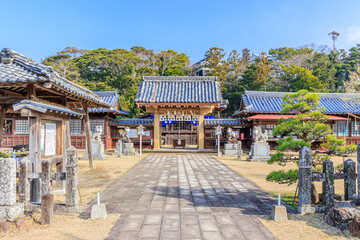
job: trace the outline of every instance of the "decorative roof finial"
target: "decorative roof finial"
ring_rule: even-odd
[[[11,49],[7,48],[4,48],[0,53],[0,58],[2,63],[7,64],[11,63],[13,58],[13,54]]]

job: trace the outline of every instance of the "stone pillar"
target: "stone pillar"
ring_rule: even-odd
[[[242,159],[241,158],[243,154],[242,146],[242,142],[240,141],[238,141],[238,159]]]
[[[23,204],[16,202],[16,159],[12,158],[0,158],[0,219],[12,219],[17,217],[23,213]]]
[[[116,144],[116,148],[114,154],[115,155],[119,156],[117,157],[122,157],[122,150],[123,152],[122,147],[123,143],[122,145],[122,140],[118,140],[118,142]]]
[[[19,188],[18,201],[23,204],[26,205],[30,202],[30,182],[28,178],[28,174],[30,170],[30,163],[28,158],[26,157],[24,158],[22,158],[19,162]]]
[[[51,194],[46,194],[41,196],[42,203],[41,204],[41,224],[43,225],[48,224],[52,224],[53,220],[53,210],[54,212],[53,206],[54,196]]]
[[[324,203],[328,209],[335,204],[334,195],[334,169],[333,162],[329,159],[328,159],[323,162],[323,170],[324,178],[323,187],[324,193],[323,191],[324,199]]]
[[[153,135],[154,141],[154,149],[156,149],[160,148],[161,135],[160,132],[160,115],[158,109],[156,109],[154,113],[154,118],[153,122],[154,130],[154,137]]]
[[[66,174],[66,206],[68,211],[71,212],[77,212],[78,210],[78,164],[77,151],[72,145],[71,147],[67,149],[67,153]]]
[[[205,147],[204,132],[205,126],[204,122],[205,122],[204,118],[204,114],[201,108],[200,111],[198,122],[198,149],[204,149]]]
[[[41,189],[42,195],[44,195],[51,194],[52,190],[51,181],[51,161],[47,160],[43,160],[45,161],[42,161],[42,174]]]
[[[303,147],[300,151],[299,162],[299,175],[298,186],[299,190],[298,201],[298,211],[300,214],[313,213],[314,209],[311,205],[311,194],[312,172],[312,154],[311,150],[307,147]]]
[[[344,162],[344,169],[345,179],[344,183],[345,189],[345,200],[355,200],[356,198],[356,178],[355,163],[353,160],[349,159]]]

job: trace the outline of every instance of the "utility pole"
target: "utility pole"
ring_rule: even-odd
[[[333,31],[328,34],[332,39],[333,41],[333,51],[335,54],[336,50],[337,52],[335,44],[337,39],[340,34],[337,32]]]

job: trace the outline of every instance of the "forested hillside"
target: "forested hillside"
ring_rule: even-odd
[[[239,52],[235,50],[228,53],[220,48],[211,48],[204,54],[205,66],[211,69],[207,75],[218,76],[222,84],[223,97],[229,100],[230,104],[224,114],[229,116],[239,107],[241,94],[246,90],[279,91],[296,91],[304,89],[314,92],[335,92],[354,91],[354,86],[357,88],[359,79],[360,45],[355,46],[348,51],[342,50],[330,50],[327,46],[315,47],[311,45],[297,48],[290,48],[286,47],[273,49],[259,54],[254,54],[246,48]],[[138,86],[142,76],[180,76],[189,75],[193,71],[188,55],[171,50],[158,51],[150,50],[140,47],[134,47],[130,50],[120,49],[109,50],[105,49],[87,50],[69,47],[53,56],[47,57],[42,63],[53,67],[60,74],[70,80],[96,91],[112,90],[117,89],[120,94],[123,108],[131,112],[131,117],[141,114],[134,102]]]

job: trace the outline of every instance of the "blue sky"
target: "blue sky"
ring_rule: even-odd
[[[93,0],[84,1],[68,0],[56,1],[8,1],[0,0],[1,12],[0,27],[1,31],[0,40],[0,48],[8,47],[38,61],[52,55],[68,46],[90,49],[103,48],[111,49],[118,48],[129,49],[133,46],[142,46],[149,49],[163,50],[171,49],[188,54],[193,63],[202,59],[205,51],[214,46],[223,48],[227,51],[249,48],[252,52],[257,53],[282,46],[295,47],[310,43],[331,45],[331,40],[327,34],[334,30],[341,33],[338,42],[338,48],[348,49],[360,41],[360,0],[318,0],[284,1],[276,0],[236,1],[224,0],[192,1],[184,0],[174,1],[170,0],[164,1],[149,0],[137,1]]]

